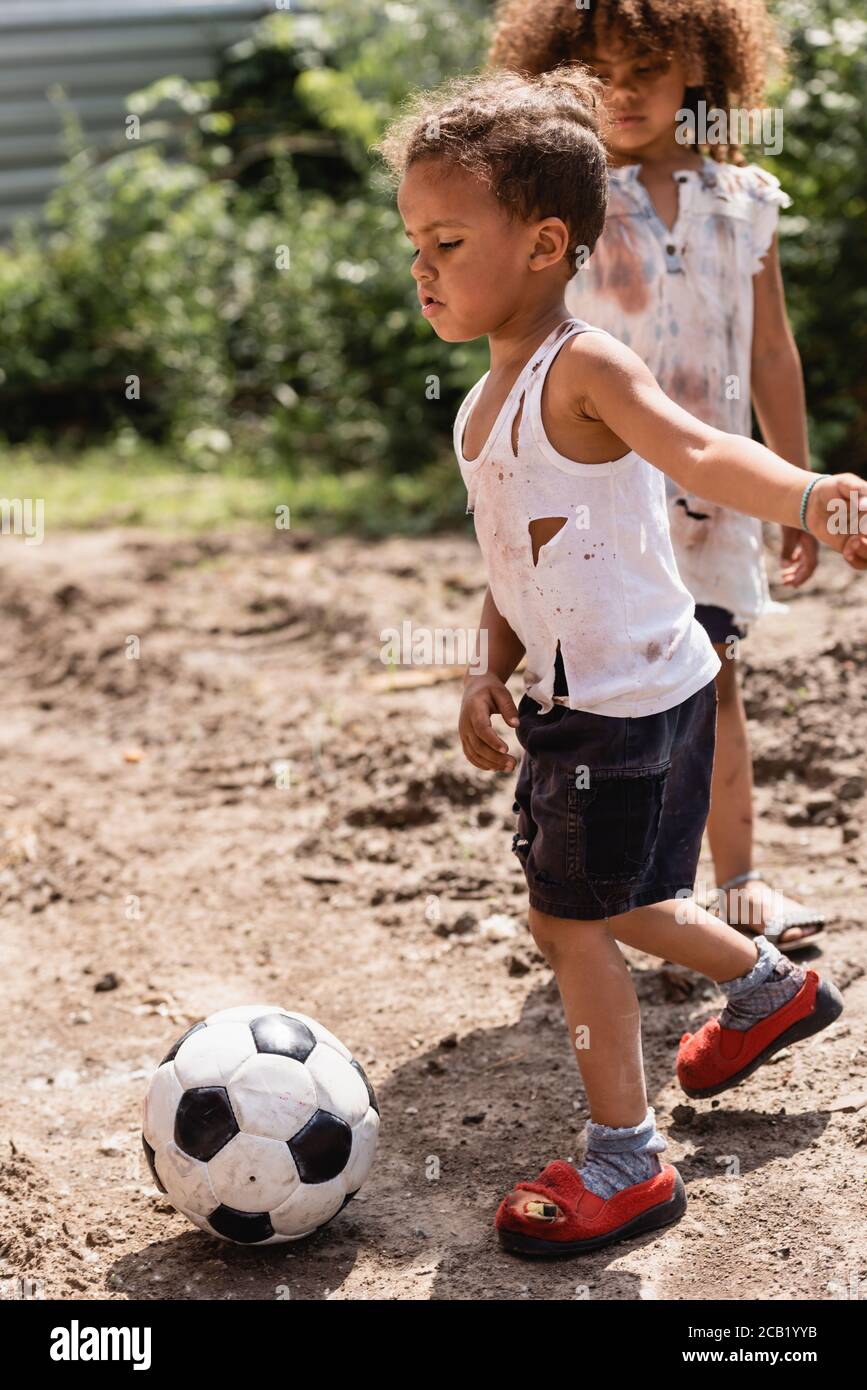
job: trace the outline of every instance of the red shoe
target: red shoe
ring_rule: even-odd
[[[501,1201],[494,1223],[501,1244],[507,1251],[526,1256],[559,1257],[590,1251],[677,1222],[686,1210],[686,1195],[681,1177],[675,1168],[667,1164],[652,1178],[624,1189],[607,1200],[586,1189],[579,1173],[569,1163],[557,1160],[547,1165],[535,1182],[521,1182]],[[520,1211],[510,1204],[515,1192],[535,1193],[520,1203]]]
[[[821,979],[815,970],[808,970],[802,987],[792,999],[744,1032],[722,1027],[718,1017],[711,1018],[695,1035],[685,1033],[681,1038],[676,1065],[677,1077],[685,1093],[692,1098],[712,1097],[740,1083],[774,1054],[789,1044],[819,1032],[840,1016],[844,1001],[833,983]]]

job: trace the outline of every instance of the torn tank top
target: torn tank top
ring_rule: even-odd
[[[518,376],[477,458],[468,461],[462,453],[466,424],[489,373],[482,377],[463,400],[454,425],[454,445],[496,607],[526,649],[525,692],[547,712],[552,709],[558,644],[569,695],[557,700],[572,708],[615,717],[636,717],[658,713],[683,702],[715,676],[721,665],[703,627],[694,618],[694,600],[679,577],[670,535],[664,475],[633,450],[612,462],[584,465],[556,452],[543,428],[541,404],[545,378],[557,354],[570,337],[588,331],[603,332],[573,317],[558,326],[537,349]],[[539,549],[535,565],[529,523],[542,518],[563,519],[559,531]]]

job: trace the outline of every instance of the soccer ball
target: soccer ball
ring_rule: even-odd
[[[206,1233],[240,1244],[272,1245],[306,1236],[330,1221],[359,1191],[373,1163],[379,1125],[378,1102],[362,1068],[341,1041],[311,1017],[270,1005],[252,1005],[223,1009],[191,1027],[172,1047],[153,1075],[144,1103],[143,1147],[155,1183],[175,1207]]]

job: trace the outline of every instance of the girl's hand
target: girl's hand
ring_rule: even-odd
[[[806,521],[810,530],[817,539],[842,554],[847,563],[857,571],[867,570],[867,481],[853,474],[838,474],[823,478],[813,487],[808,500]]]
[[[815,537],[795,527],[783,526],[781,558],[781,580],[783,584],[797,588],[812,576],[818,564],[819,546]]]
[[[516,728],[518,721],[518,711],[506,685],[494,675],[486,674],[469,679],[464,688],[459,720],[459,732],[464,753],[470,763],[485,771],[514,771],[516,760],[509,752],[508,747],[492,728],[491,716],[498,712],[506,722]]]

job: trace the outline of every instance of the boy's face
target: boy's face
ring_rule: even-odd
[[[605,83],[604,107],[607,120],[603,136],[609,149],[619,156],[638,156],[648,146],[664,143],[673,138],[678,111],[682,109],[690,75],[675,54],[658,49],[640,48],[613,30],[597,30],[589,50],[582,58]]]
[[[423,312],[441,339],[452,342],[468,341],[492,333],[508,321],[520,304],[533,271],[528,267],[537,243],[537,225],[509,219],[487,186],[464,170],[433,158],[417,161],[405,172],[396,198],[407,236],[416,249],[411,266]]]

